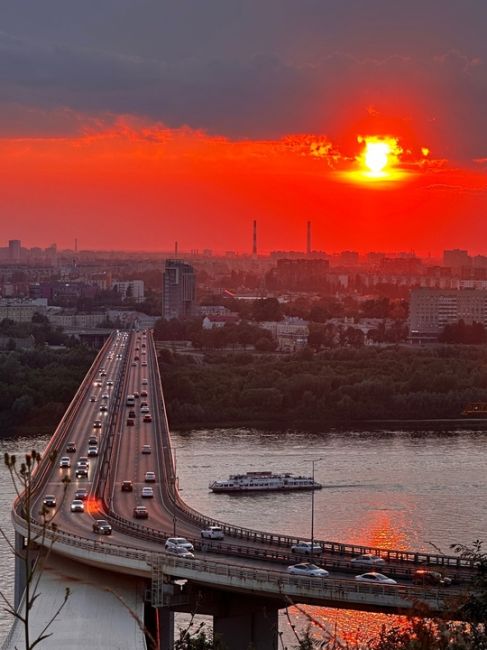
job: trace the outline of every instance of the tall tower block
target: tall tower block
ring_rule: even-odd
[[[253,239],[252,250],[252,254],[254,257],[257,256],[257,222],[255,219],[253,222]]]
[[[311,254],[311,221],[307,221],[307,228],[306,247],[306,254],[309,255]]]

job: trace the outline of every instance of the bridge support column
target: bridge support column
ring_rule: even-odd
[[[158,632],[159,650],[173,650],[174,644],[174,612],[166,608],[158,608]]]
[[[278,609],[275,604],[261,600],[235,596],[226,594],[218,611],[214,615],[213,633],[215,638],[221,638],[225,647],[229,650],[272,650],[278,650]]]
[[[16,609],[18,608],[22,599],[25,590],[27,578],[25,560],[25,537],[16,532],[15,533],[15,550],[16,554],[15,559],[15,574],[14,597],[14,604]]]

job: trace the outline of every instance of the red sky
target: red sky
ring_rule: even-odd
[[[170,250],[177,239],[181,250],[210,248],[217,252],[228,250],[249,251],[252,219],[258,219],[260,252],[281,249],[304,249],[306,220],[313,222],[313,248],[324,250],[415,250],[418,254],[437,253],[447,247],[465,247],[472,253],[487,253],[485,217],[487,213],[487,180],[483,162],[461,167],[450,161],[435,159],[434,151],[425,159],[420,148],[431,143],[416,141],[410,132],[399,141],[406,153],[399,156],[396,167],[407,172],[403,178],[386,182],[366,181],[355,172],[361,169],[355,158],[364,146],[357,142],[356,124],[336,137],[310,134],[291,135],[275,140],[232,140],[189,129],[168,129],[162,125],[123,118],[96,122],[79,117],[80,133],[65,137],[3,138],[0,143],[2,165],[0,177],[1,239],[21,238],[25,246],[45,246],[55,240],[60,247],[71,247],[76,236],[81,248],[146,250]],[[390,135],[395,135],[392,124],[387,124]]]

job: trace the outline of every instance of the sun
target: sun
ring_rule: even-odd
[[[364,156],[364,163],[373,175],[382,175],[388,163],[388,157],[392,152],[391,147],[388,142],[372,141],[367,141]]]

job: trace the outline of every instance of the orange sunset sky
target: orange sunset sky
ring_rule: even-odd
[[[250,251],[252,219],[259,220],[259,251],[305,248],[305,221],[313,222],[313,248],[323,250],[397,250],[436,255],[445,248],[462,247],[473,253],[487,253],[487,139],[484,126],[487,48],[479,25],[487,18],[487,10],[481,2],[442,3],[442,21],[438,22],[439,3],[412,1],[405,10],[380,0],[371,0],[365,13],[361,3],[350,0],[344,12],[343,3],[303,1],[298,13],[295,3],[211,1],[203,9],[195,0],[177,8],[154,2],[108,1],[83,7],[69,8],[58,0],[47,0],[42,9],[31,0],[24,0],[31,10],[26,21],[14,7],[8,8],[0,41],[3,91],[0,95],[0,245],[13,238],[22,238],[23,245],[72,247],[77,236],[80,248],[147,250],[171,250],[176,239],[181,250],[200,249]],[[396,148],[385,173],[378,178],[368,177],[362,160],[366,137],[392,138]]]

